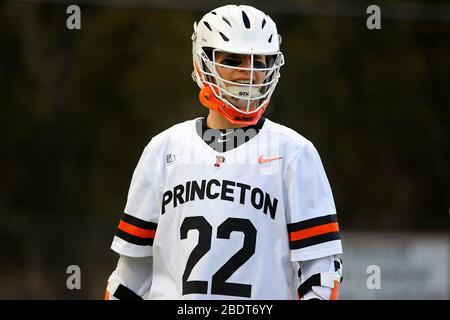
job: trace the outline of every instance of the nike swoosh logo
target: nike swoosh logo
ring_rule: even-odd
[[[231,138],[223,140],[223,139],[220,138],[217,140],[219,144],[220,143],[226,142],[230,140],[231,140]]]
[[[233,133],[235,131],[231,131],[229,132],[221,133],[222,138],[223,137]]]
[[[258,162],[261,164],[263,164],[268,163],[272,161],[279,160],[283,159],[283,157],[266,158],[265,160],[262,155],[258,158]]]

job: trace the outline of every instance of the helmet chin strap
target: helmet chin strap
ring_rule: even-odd
[[[261,95],[260,90],[261,89],[257,87],[241,86],[227,86],[227,90],[226,91],[236,96],[242,97],[242,99],[237,98],[230,95],[224,95],[224,97],[234,105],[239,108],[247,108],[248,103],[248,99],[253,99],[258,97]],[[250,102],[250,106],[254,104],[257,100]]]
[[[226,87],[226,91],[230,93],[231,94],[244,98],[249,98],[253,99],[258,97],[261,95],[259,87],[241,86],[235,86],[231,85]],[[237,99],[239,98],[234,98]]]
[[[256,87],[245,86],[227,86],[226,92],[228,92],[234,96],[229,95],[224,94],[224,98],[231,102],[235,107],[240,108],[247,108],[249,98],[250,99],[255,99],[261,95],[260,88]],[[255,104],[256,100],[250,102],[250,106]],[[241,97],[243,99],[236,98],[235,96]]]

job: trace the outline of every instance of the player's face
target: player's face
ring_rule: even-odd
[[[251,55],[238,54],[223,52],[216,52],[216,62],[226,66],[246,68],[251,68]],[[223,66],[217,66],[216,68],[220,76],[226,80],[230,81],[243,80],[250,80],[250,70],[242,70],[230,68]],[[266,57],[263,55],[254,55],[253,62],[253,69],[259,69],[266,68]],[[264,81],[265,71],[253,71],[253,84],[260,84]]]
[[[229,53],[227,52],[217,52],[215,58],[216,62],[224,66],[217,65],[216,70],[223,79],[235,82],[241,82],[250,81],[251,77],[251,72],[248,70],[243,70],[225,67],[227,66],[245,68],[251,68],[251,55]],[[266,56],[262,55],[253,55],[253,67],[255,70],[266,68]],[[266,73],[266,71],[253,71],[252,80],[252,84],[262,84]],[[228,99],[236,106],[241,107],[246,107],[246,101],[229,97]],[[250,106],[255,109],[257,105],[257,101]]]

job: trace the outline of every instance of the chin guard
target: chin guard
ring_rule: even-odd
[[[200,91],[199,95],[199,99],[202,105],[211,110],[216,110],[222,114],[230,123],[244,125],[244,126],[255,125],[259,120],[263,114],[267,105],[270,100],[267,100],[263,106],[258,110],[253,113],[248,114],[244,114],[235,110],[229,106],[224,102],[220,100],[214,95],[213,90],[209,85],[205,85]]]

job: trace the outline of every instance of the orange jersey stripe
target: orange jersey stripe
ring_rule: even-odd
[[[293,232],[292,231],[289,235],[290,241],[296,241],[320,235],[332,232],[337,232],[339,231],[339,227],[337,222],[333,222],[333,223],[326,224],[301,230]]]
[[[140,228],[130,224],[121,220],[118,227],[121,230],[127,233],[138,237],[145,238],[154,238],[155,234],[155,230],[149,230]]]

